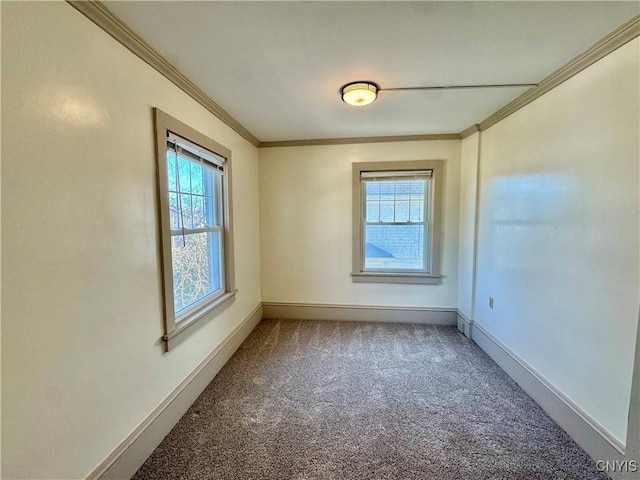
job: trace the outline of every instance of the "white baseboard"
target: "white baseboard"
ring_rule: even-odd
[[[520,358],[478,322],[473,321],[471,331],[471,338],[486,353],[561,427],[596,461],[602,460],[619,461],[624,460],[624,446],[584,411],[561,392],[549,381]],[[621,478],[614,474],[614,478]]]
[[[399,307],[379,306],[345,305],[300,303],[263,302],[264,318],[271,318],[317,320],[368,321],[380,322],[403,323],[433,324],[444,325],[456,325],[456,308]]]
[[[472,327],[474,322],[465,315],[459,310],[457,310],[457,326],[459,331],[468,338],[471,338]]]
[[[149,416],[97,467],[88,475],[87,479],[130,479],[161,442],[188,409],[226,363],[236,350],[261,320],[263,313],[260,303],[221,343],[215,350],[211,352]]]
[[[478,345],[513,379],[595,460],[625,461],[623,445],[547,380],[526,363],[481,325],[452,308],[392,307],[349,305],[310,304],[265,302],[256,307],[190,375],[99,465],[88,475],[86,479],[130,479],[156,448],[256,326],[262,318],[319,319],[450,325],[458,325],[459,330]],[[615,473],[613,479],[624,478]]]

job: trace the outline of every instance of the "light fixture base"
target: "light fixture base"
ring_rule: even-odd
[[[363,106],[371,103],[376,100],[378,92],[380,88],[378,85],[372,82],[364,81],[359,81],[346,84],[341,89],[341,96],[343,101],[348,104],[354,106]]]

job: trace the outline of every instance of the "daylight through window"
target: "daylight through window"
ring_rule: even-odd
[[[230,197],[230,151],[219,144],[159,110],[155,109],[159,195],[160,205],[165,321],[165,331],[164,338],[169,348],[183,337],[182,332],[199,319],[210,317],[232,301],[236,292],[234,286]]]
[[[364,270],[401,271],[408,270],[429,272],[426,240],[429,236],[429,194],[431,171],[417,171],[415,172],[361,172],[361,179],[365,211],[363,216],[364,250]]]
[[[440,279],[440,206],[443,163],[439,161],[403,161],[397,162],[353,163],[354,213],[353,280],[357,282],[427,283],[438,283]]]
[[[171,228],[171,249],[175,314],[179,316],[202,300],[223,293],[224,275],[222,266],[223,246],[222,177],[224,173],[224,160],[211,152],[195,152],[188,148],[188,142],[172,133],[167,140],[167,160],[168,182]]]

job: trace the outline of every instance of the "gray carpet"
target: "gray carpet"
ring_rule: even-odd
[[[446,480],[605,479],[588,455],[535,404],[504,372],[475,345],[452,328],[419,325],[321,321],[263,320],[133,478],[137,480],[182,479],[323,479],[441,479]]]

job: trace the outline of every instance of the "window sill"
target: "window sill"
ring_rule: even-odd
[[[220,296],[213,301],[204,305],[183,318],[176,324],[176,328],[167,334],[163,336],[163,340],[167,343],[167,350],[171,349],[186,337],[183,333],[193,325],[198,323],[198,321],[206,317],[212,317],[234,302],[237,290],[231,291]]]
[[[418,273],[376,272],[358,272],[356,273],[352,273],[352,281],[355,283],[393,283],[416,284],[440,284],[442,280],[442,275]]]

